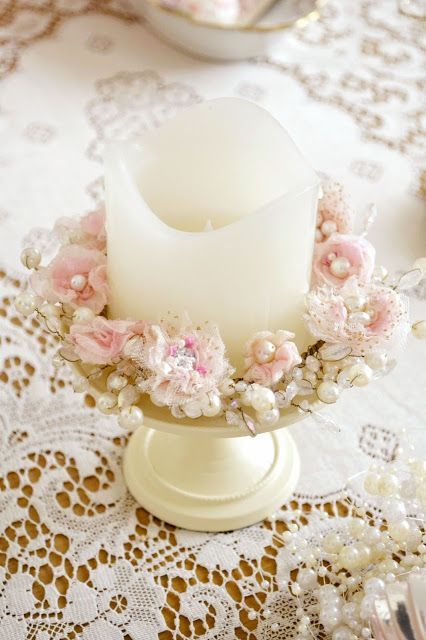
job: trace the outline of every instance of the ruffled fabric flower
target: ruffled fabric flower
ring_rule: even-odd
[[[225,346],[216,327],[208,324],[195,328],[188,324],[181,328],[164,323],[159,325],[152,325],[145,331],[144,339],[127,350],[127,354],[144,374],[146,378],[139,386],[140,390],[150,394],[152,400],[159,406],[180,407],[202,395],[217,391],[219,383],[230,373],[230,367],[225,355]]]
[[[112,364],[123,355],[123,351],[129,340],[135,336],[143,333],[146,323],[134,321],[112,320],[107,319],[102,316],[97,316],[89,323],[71,325],[67,341],[76,355],[83,363],[99,365],[107,365]]]
[[[335,287],[342,287],[351,276],[356,276],[360,282],[370,282],[373,273],[375,261],[375,249],[371,243],[362,237],[339,234],[335,233],[323,242],[316,244],[314,254],[312,276],[312,282],[314,286],[326,284]]]
[[[352,233],[353,229],[355,213],[354,208],[344,187],[339,183],[326,178],[322,184],[323,195],[318,204],[317,221],[316,241],[321,242],[332,234],[336,232],[344,234]]]
[[[380,349],[390,350],[401,347],[410,330],[408,315],[408,306],[406,298],[391,288],[378,283],[360,283],[354,276],[339,290],[326,286],[316,288],[307,295],[307,313],[305,319],[308,328],[312,335],[329,343],[346,345],[352,349],[352,355],[364,355]]]
[[[290,372],[295,366],[301,362],[301,358],[296,345],[292,340],[295,337],[293,333],[281,329],[274,333],[270,331],[264,331],[256,333],[251,340],[246,343],[244,356],[246,370],[244,375],[244,379],[249,382],[254,382],[264,386],[272,386],[278,383],[285,374]]]
[[[98,209],[87,214],[80,218],[75,218],[63,217],[57,220],[54,227],[54,233],[62,245],[73,244],[77,244],[104,252],[106,251],[106,240],[105,213],[102,209]]]
[[[109,299],[109,290],[106,275],[106,256],[98,250],[92,249],[77,245],[65,245],[49,265],[36,271],[31,278],[31,284],[35,292],[50,303],[60,302],[69,304],[74,307],[83,306],[89,307],[97,315],[103,310]]]

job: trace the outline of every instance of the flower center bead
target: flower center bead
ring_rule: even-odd
[[[254,354],[256,362],[260,364],[270,363],[274,358],[276,350],[276,346],[272,342],[268,340],[261,340],[256,346],[254,350]]]
[[[330,264],[330,270],[333,275],[338,278],[345,278],[348,276],[351,265],[350,261],[345,256],[341,256],[333,259]]]
[[[82,274],[76,274],[74,275],[73,275],[70,281],[70,285],[72,289],[79,292],[82,291],[86,287],[87,283],[87,277]]]

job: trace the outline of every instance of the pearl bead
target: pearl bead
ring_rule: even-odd
[[[359,557],[358,567],[362,567],[361,568],[366,566],[370,563],[371,559],[371,550],[369,546],[365,544],[359,543],[361,544],[357,544],[357,549],[359,556]]]
[[[28,316],[32,314],[35,310],[40,299],[39,297],[35,295],[32,291],[25,291],[17,296],[14,301],[15,307],[18,312],[24,316]]]
[[[322,232],[324,236],[329,236],[337,230],[337,226],[335,221],[330,220],[325,220],[320,227]]]
[[[353,634],[350,628],[346,626],[340,626],[333,631],[332,636],[332,640],[352,640],[353,638]]]
[[[324,550],[328,553],[339,553],[343,546],[343,543],[340,536],[337,534],[331,533],[326,536],[324,540],[323,545]]]
[[[45,318],[45,323],[47,330],[51,332],[52,333],[61,333],[62,327],[62,325],[60,317],[51,315]]]
[[[118,408],[123,409],[129,407],[135,403],[139,400],[140,393],[136,387],[132,385],[128,384],[119,392],[118,397]]]
[[[75,323],[82,324],[86,324],[91,322],[95,317],[94,312],[90,308],[86,307],[78,307],[73,314],[73,319]]]
[[[351,534],[355,537],[358,537],[362,535],[365,529],[366,525],[365,521],[360,518],[355,518],[349,522],[349,530]]]
[[[202,408],[201,404],[198,400],[194,400],[184,404],[182,408],[186,416],[193,419],[199,418],[202,414]]]
[[[333,607],[321,613],[320,620],[323,625],[328,632],[332,631],[341,621],[341,613],[339,608]]]
[[[302,588],[306,590],[311,589],[317,585],[317,576],[314,570],[309,568],[304,568],[299,570],[298,577],[298,581]]]
[[[345,298],[345,305],[349,311],[357,311],[361,309],[365,304],[366,300],[364,296],[360,295],[350,295]]]
[[[120,391],[127,385],[128,381],[127,377],[123,375],[113,372],[108,376],[107,381],[107,387],[109,391]]]
[[[29,247],[24,249],[21,254],[21,262],[26,268],[31,269],[36,269],[40,265],[41,261],[41,254],[37,249]]]
[[[348,380],[355,386],[361,387],[368,385],[371,381],[373,377],[373,373],[370,367],[364,364],[356,364],[344,369]]]
[[[388,532],[392,539],[398,542],[405,542],[409,539],[410,535],[410,528],[409,524],[407,520],[402,520],[404,521],[393,523],[388,524]]]
[[[377,595],[382,594],[385,588],[385,584],[383,580],[379,578],[369,578],[364,584],[364,590],[366,594],[372,593]]]
[[[248,385],[245,381],[239,380],[235,385],[235,389],[238,393],[242,393],[246,391],[248,387]]]
[[[248,387],[247,389],[240,394],[240,398],[241,404],[242,404],[246,406],[251,406],[253,394],[253,391],[251,387]]]
[[[336,258],[331,262],[330,267],[330,272],[336,277],[342,279],[348,276],[351,265],[350,261],[344,256],[341,256]]]
[[[384,496],[389,496],[397,492],[399,488],[400,484],[399,479],[393,474],[385,474],[380,477],[378,488],[379,495]]]
[[[201,402],[202,406],[202,412],[204,416],[209,417],[213,417],[219,414],[222,408],[222,404],[219,395],[213,393],[209,393],[211,394],[206,394],[205,398],[203,398]]]
[[[403,501],[394,499],[390,499],[385,501],[382,505],[382,511],[386,519],[390,523],[399,522],[405,518],[407,514],[405,505]]]
[[[298,582],[294,582],[292,585],[291,592],[292,590],[293,595],[297,596],[301,594],[302,590],[302,589],[299,583]]]
[[[422,320],[417,322],[412,325],[412,332],[414,336],[418,339],[426,339],[426,320]]]
[[[271,409],[275,407],[275,395],[271,389],[255,384],[252,388],[252,395],[251,404],[256,411],[263,412]]]
[[[348,569],[356,569],[359,565],[360,559],[360,555],[358,550],[354,545],[343,547],[339,554],[339,561],[343,568]]]
[[[228,397],[233,395],[235,391],[235,386],[234,382],[231,378],[227,378],[221,383],[219,387],[220,391],[224,396]]]
[[[301,368],[299,367],[295,367],[292,372],[292,378],[297,381],[297,380],[301,380],[303,377],[303,372]]]
[[[320,383],[317,389],[317,394],[319,399],[323,402],[329,404],[336,402],[339,396],[340,392],[339,386],[335,383],[329,380]]]
[[[347,319],[351,322],[365,326],[369,325],[371,322],[371,317],[368,312],[362,311],[357,311],[352,313],[351,312]]]
[[[254,611],[249,611],[248,614],[248,618],[250,621],[254,621],[257,617],[257,613]]]
[[[143,424],[144,415],[142,411],[139,407],[132,405],[121,410],[118,418],[118,422],[121,427],[125,429],[133,430],[139,427]]]
[[[76,376],[72,381],[72,385],[74,390],[76,393],[80,393],[84,392],[88,389],[89,385],[89,383],[88,379],[84,376]]]
[[[275,408],[263,412],[259,412],[257,415],[258,420],[261,426],[265,427],[269,427],[274,425],[278,422],[280,415],[280,411]]]
[[[265,619],[269,619],[270,618],[272,614],[270,610],[268,609],[266,609],[263,614]]]
[[[97,408],[103,413],[109,413],[117,404],[117,398],[113,393],[107,392],[100,395],[97,400]]]
[[[48,318],[55,317],[60,317],[61,313],[61,311],[59,307],[53,304],[49,303],[45,303],[40,306],[39,310],[41,315]]]
[[[307,356],[305,363],[307,368],[315,373],[316,373],[320,370],[321,365],[319,361],[316,357],[312,356]]]
[[[279,629],[279,624],[276,622],[275,622],[271,624],[271,631],[274,632],[278,631]]]
[[[86,287],[87,283],[87,277],[82,274],[76,274],[71,277],[70,284],[71,288],[76,291],[81,291]]]
[[[276,346],[272,342],[268,340],[260,340],[256,345],[254,351],[254,356],[257,363],[263,364],[271,362],[274,358],[276,350]]]
[[[313,388],[315,387],[317,382],[317,378],[316,374],[312,371],[308,369],[305,368],[303,372],[303,379],[304,379],[311,384]]]
[[[383,369],[386,365],[387,361],[387,355],[384,353],[376,353],[372,353],[365,356],[365,362],[371,369],[375,370],[379,370]]]

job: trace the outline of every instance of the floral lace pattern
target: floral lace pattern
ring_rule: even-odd
[[[313,162],[344,182],[360,203],[374,200],[383,210],[372,233],[380,261],[400,270],[424,252],[423,235],[424,163],[421,156],[421,111],[420,24],[397,13],[396,2],[378,3],[368,0],[350,5],[339,0],[329,0],[321,21],[285,36],[282,47],[265,61],[219,66],[192,60],[160,43],[139,22],[131,19],[123,2],[41,2],[0,2],[2,83],[0,171],[3,186],[0,207],[2,262],[0,301],[0,640],[128,640],[182,640],[190,637],[205,640],[295,640],[299,603],[278,590],[278,583],[295,563],[290,551],[273,537],[274,530],[281,535],[292,521],[301,524],[299,538],[314,544],[345,517],[341,496],[346,478],[366,468],[372,459],[382,462],[392,459],[403,427],[412,435],[417,454],[426,457],[424,379],[424,345],[413,340],[395,372],[369,389],[349,394],[332,413],[340,431],[332,432],[308,419],[291,429],[302,453],[302,474],[297,492],[274,519],[238,532],[210,535],[177,530],[155,519],[131,499],[122,482],[121,459],[126,437],[114,419],[100,416],[89,397],[74,396],[67,370],[53,368],[54,341],[32,320],[19,319],[11,304],[23,275],[16,273],[21,240],[31,227],[39,228],[23,241],[48,252],[50,239],[42,231],[62,215],[74,215],[92,208],[94,196],[101,194],[99,155],[105,141],[120,134],[123,138],[156,123],[187,104],[209,97],[243,93],[275,112]],[[417,318],[425,317],[425,288],[420,284],[410,297],[412,311]],[[313,613],[315,637],[327,637]],[[36,16],[37,33],[26,19],[29,14]],[[301,606],[308,612],[313,603],[306,595]],[[280,620],[280,631],[270,630],[274,620]],[[40,87],[45,88],[49,99],[40,100]]]

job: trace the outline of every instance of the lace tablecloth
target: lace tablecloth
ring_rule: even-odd
[[[49,240],[44,230],[56,217],[88,211],[101,196],[101,152],[107,140],[134,136],[197,101],[225,95],[242,95],[269,108],[284,124],[313,165],[345,181],[360,205],[375,200],[381,214],[371,234],[380,261],[397,271],[426,253],[426,173],[422,149],[425,139],[424,85],[424,33],[420,22],[398,14],[395,2],[329,0],[320,21],[286,34],[271,56],[238,64],[221,65],[194,60],[158,41],[122,0],[4,0],[0,2],[0,156],[1,291],[0,440],[0,640],[57,640],[76,638],[87,640],[292,639],[303,603],[277,591],[278,580],[288,574],[290,551],[272,535],[285,530],[289,519],[300,523],[299,536],[314,544],[337,517],[345,517],[338,503],[346,478],[365,468],[373,459],[390,460],[405,427],[419,454],[426,453],[425,407],[425,345],[412,339],[398,367],[389,377],[361,392],[348,392],[332,413],[340,431],[330,432],[308,419],[291,429],[302,451],[302,475],[295,496],[274,519],[235,533],[208,535],[178,530],[157,520],[135,504],[123,485],[120,463],[126,436],[113,419],[102,418],[71,391],[66,370],[54,371],[49,358],[54,346],[33,320],[19,320],[11,303],[22,277],[18,259],[23,237],[28,233],[42,248]],[[426,316],[426,289],[423,283],[412,294],[413,314],[419,318]],[[313,616],[313,630],[318,638],[324,635]]]

